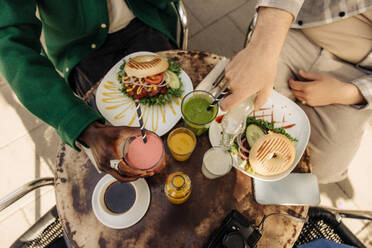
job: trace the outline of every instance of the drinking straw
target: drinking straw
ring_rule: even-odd
[[[229,88],[228,87],[224,89],[215,99],[211,104],[211,105],[208,106],[207,110],[210,111],[214,106],[215,105],[229,92]]]
[[[139,100],[137,99],[135,99],[135,103],[137,115],[139,121],[141,132],[142,137],[143,141],[146,144],[147,143],[146,130],[144,126],[144,124],[142,116],[142,112],[140,106]]]

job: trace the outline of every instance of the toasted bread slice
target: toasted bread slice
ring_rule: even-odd
[[[127,74],[129,76],[133,76],[139,78],[143,78],[148,76],[152,76],[163,72],[167,70],[169,66],[167,59],[157,55],[144,55],[140,56],[137,56],[133,58],[130,59],[125,65],[124,70]]]

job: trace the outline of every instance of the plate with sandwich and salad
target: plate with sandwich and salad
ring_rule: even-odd
[[[161,136],[169,131],[181,118],[181,101],[183,96],[193,90],[192,81],[177,63],[168,58],[163,57],[151,52],[137,52],[128,55],[112,67],[102,80],[97,90],[96,97],[96,105],[101,114],[114,126],[126,126],[139,127],[135,105],[135,100],[139,101],[141,107],[145,128],[154,132]]]
[[[247,117],[244,131],[236,137],[232,146],[229,151],[233,158],[233,166],[245,174],[256,179],[266,181],[274,181],[279,180],[287,176],[297,165],[306,149],[310,135],[310,123],[305,113],[297,104],[274,90],[266,103],[261,107],[253,112]],[[221,146],[223,131],[221,124],[224,114],[222,111],[212,123],[209,130],[209,138],[212,146]]]

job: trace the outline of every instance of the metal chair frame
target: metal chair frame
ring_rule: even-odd
[[[247,46],[247,45],[250,41],[252,37],[256,24],[258,15],[257,14],[256,12],[252,19],[249,25],[246,33],[244,42],[243,47]]]
[[[6,208],[30,192],[44,186],[53,185],[54,185],[54,178],[52,177],[46,177],[42,178],[36,179],[22,186],[13,192],[4,197],[4,198],[0,199],[0,211],[4,210]]]
[[[186,50],[188,46],[188,35],[189,31],[187,13],[184,4],[182,0],[180,0],[178,6],[176,6],[174,5],[179,18],[179,23],[181,27],[181,29],[179,33],[178,42],[179,47],[184,50]]]

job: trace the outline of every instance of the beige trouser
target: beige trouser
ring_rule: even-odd
[[[309,144],[310,153],[313,169],[313,173],[318,176],[319,183],[330,183],[340,181],[347,177],[347,170],[349,165],[360,145],[361,138],[366,126],[372,115],[372,110],[357,109],[353,106],[337,105],[331,105],[320,107],[311,107],[298,102],[299,106],[306,112],[311,124],[311,134]],[[328,74],[342,81],[348,82],[366,74],[357,69],[352,65],[341,60],[313,43],[299,30],[291,30],[289,33],[281,53],[278,65],[278,73],[276,81],[275,89],[284,95],[294,100],[295,98],[288,86],[288,80],[292,77],[296,78],[299,69],[306,71],[324,73]]]

